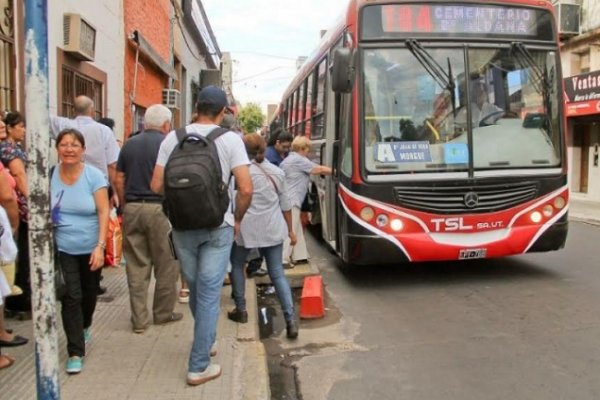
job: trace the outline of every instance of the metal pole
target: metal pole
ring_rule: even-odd
[[[52,243],[49,202],[48,156],[50,151],[49,106],[47,0],[25,0],[25,58],[26,80],[25,84],[27,129],[27,140],[29,159],[27,170],[29,193],[29,238],[31,282],[36,361],[37,398],[41,400],[54,400],[60,398],[58,375],[58,350]]]

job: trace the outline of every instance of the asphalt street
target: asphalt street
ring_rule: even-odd
[[[373,399],[447,400],[528,399],[600,399],[600,345],[600,245],[600,227],[580,222],[572,222],[566,248],[560,251],[481,261],[433,263],[361,268],[342,273],[336,257],[311,236],[309,244],[312,260],[321,271],[326,287],[327,316],[323,320],[302,321],[299,341],[291,342],[277,335],[264,340],[271,362],[272,399],[334,400]],[[279,365],[279,372],[273,375],[273,364]]]

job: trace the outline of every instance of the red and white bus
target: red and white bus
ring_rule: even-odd
[[[310,56],[283,96],[274,124],[298,135],[311,136],[317,161],[334,169],[333,176],[314,179],[312,190],[319,191],[320,219],[323,237],[346,263],[366,264],[483,258],[556,250],[564,247],[568,229],[568,199],[566,147],[558,37],[552,7],[549,1],[531,0],[475,1],[405,1],[351,0],[337,26],[328,31],[317,50]]]

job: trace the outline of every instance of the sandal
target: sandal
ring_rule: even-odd
[[[8,355],[0,355],[0,370],[3,369],[7,368],[13,365],[15,361],[16,360],[12,357]]]
[[[185,288],[182,288],[179,293],[179,295],[178,299],[179,303],[184,304],[189,303],[189,293],[190,293],[189,289]]]

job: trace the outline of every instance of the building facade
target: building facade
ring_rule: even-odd
[[[123,136],[123,70],[124,48],[122,39],[123,35],[123,7],[122,0],[105,0],[101,2],[83,2],[76,0],[49,0],[48,4],[49,82],[50,113],[70,117],[74,116],[73,101],[77,95],[86,95],[95,101],[96,118],[109,117],[115,119],[115,132],[118,138]]]
[[[111,0],[91,1],[69,0],[47,0],[48,15],[49,111],[52,115],[72,117],[74,97],[82,94],[94,99],[96,107],[96,118],[109,117],[115,120],[115,134],[120,140],[143,128],[143,115],[148,106],[159,103],[165,104],[174,111],[174,126],[181,126],[190,121],[199,88],[211,84],[223,86],[221,51],[200,0],[152,0],[151,4],[145,0]],[[24,32],[24,0],[0,0],[0,11],[4,17],[0,19],[0,111],[25,111]],[[231,83],[226,87],[232,100]]]
[[[152,104],[163,103],[163,89],[169,88],[177,77],[173,64],[173,37],[171,21],[174,15],[170,0],[153,0],[150,8],[146,0],[124,0],[124,26],[125,58],[123,67],[124,81],[124,124],[127,136],[131,133],[143,129],[143,117],[146,109]]]
[[[116,121],[115,134],[122,137],[123,125],[123,62],[124,58],[123,33],[123,0],[104,0],[100,2],[84,2],[76,0],[48,0],[48,33],[49,111],[51,115],[73,116],[73,103],[75,96],[82,94],[94,99],[96,107],[96,117],[111,117]],[[23,42],[24,38],[24,2],[20,0],[0,0],[0,10],[5,18],[0,19],[0,110],[7,111],[14,110],[25,111]]]
[[[565,110],[567,117],[567,140],[570,171],[570,187],[573,198],[596,202],[600,202],[600,169],[599,162],[600,130],[600,0],[556,1],[555,3],[561,40],[561,55],[565,94]]]
[[[0,11],[3,18],[0,18],[0,111],[24,110],[24,105],[23,42],[24,35],[23,32],[23,2],[12,0],[0,0]]]
[[[130,126],[130,133],[143,129],[143,115],[149,105],[161,103],[173,110],[175,127],[183,126],[190,121],[199,88],[202,87],[203,71],[215,71],[220,74],[221,53],[200,0],[153,0],[154,7],[148,7],[147,0],[124,0],[124,22],[126,39],[124,72],[125,76],[125,127]]]
[[[202,84],[202,78],[206,75],[206,71],[213,71],[220,75],[222,55],[201,2],[197,0],[174,0],[175,17],[174,30],[174,62],[177,78],[173,88],[179,92],[179,101],[178,108],[174,109],[174,122],[176,126],[182,126],[190,122],[193,114],[198,92]]]

